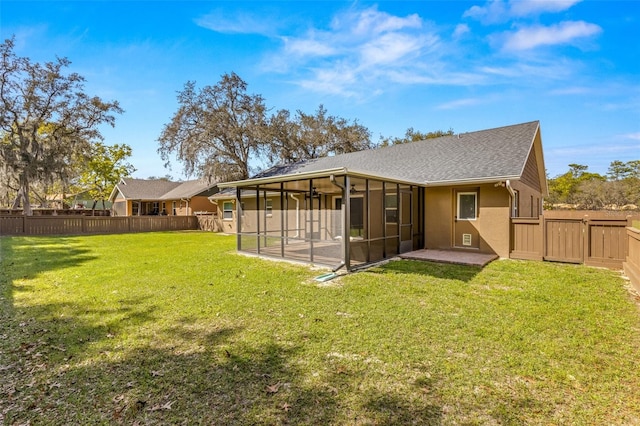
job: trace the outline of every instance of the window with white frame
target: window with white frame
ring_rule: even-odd
[[[459,192],[457,195],[457,220],[476,220],[477,216],[477,192]]]
[[[398,223],[398,198],[396,193],[389,193],[385,195],[385,219],[386,223]]]
[[[271,217],[273,213],[273,204],[271,199],[266,199],[265,202],[265,213],[267,217]]]
[[[516,218],[519,217],[519,192],[516,190],[514,190],[513,198],[512,203],[513,201],[512,210],[512,217]]]
[[[233,218],[233,202],[229,201],[227,202],[223,202],[223,220],[232,220]]]

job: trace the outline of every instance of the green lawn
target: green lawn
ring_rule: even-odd
[[[640,424],[640,310],[617,272],[543,262],[497,261],[482,269],[399,260],[320,285],[311,280],[322,272],[301,266],[235,255],[235,238],[207,233],[186,232],[77,237],[0,238],[0,422],[7,424],[343,424],[354,425],[433,424]]]

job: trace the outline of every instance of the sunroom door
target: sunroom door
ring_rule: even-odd
[[[454,227],[453,246],[457,248],[476,249],[480,248],[479,233],[477,230],[476,223],[478,216],[478,190],[465,190],[463,191],[456,191],[455,196]]]
[[[400,253],[405,253],[413,250],[413,216],[412,191],[400,191],[400,213],[399,211],[400,218],[400,245],[399,249]]]

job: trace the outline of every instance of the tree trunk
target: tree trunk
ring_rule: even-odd
[[[20,174],[20,187],[14,205],[18,204],[21,197],[23,201],[23,215],[32,216],[33,214],[29,198],[29,181],[26,173]]]
[[[11,205],[11,209],[14,210],[18,209],[20,207],[20,203],[22,196],[22,189],[20,188],[17,193],[12,204]]]

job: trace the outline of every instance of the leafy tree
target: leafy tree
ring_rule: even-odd
[[[158,150],[164,160],[168,162],[173,154],[184,164],[187,175],[195,174],[219,181],[249,178],[252,171],[251,164],[257,165],[278,162],[288,163],[306,159],[355,151],[371,147],[369,130],[356,122],[329,115],[322,104],[314,114],[307,114],[299,110],[293,118],[288,110],[281,110],[267,119],[267,108],[261,95],[247,94],[247,83],[234,73],[222,75],[221,80],[214,86],[206,86],[201,90],[196,89],[195,82],[187,82],[184,88],[178,95],[179,106],[170,123],[165,126],[158,140],[160,146]]]
[[[149,180],[157,180],[168,181],[172,181],[173,179],[173,177],[171,175],[167,174],[164,176],[150,176],[146,179]]]
[[[573,204],[579,201],[579,188],[582,183],[592,181],[603,182],[607,179],[603,176],[596,173],[587,172],[588,166],[573,163],[575,164],[569,164],[569,171],[548,181],[549,193],[549,201],[551,204],[566,203]]]
[[[98,200],[102,201],[103,210],[105,207],[105,201],[110,195],[113,189],[123,177],[130,176],[136,169],[126,161],[132,154],[132,150],[127,144],[108,146],[98,141],[92,146],[89,159],[79,181],[81,187],[88,190],[89,195],[94,201],[92,208],[93,211]]]
[[[596,209],[618,208],[628,205],[640,205],[640,160],[624,162],[616,160],[611,163],[606,177],[595,173],[588,172],[588,167],[580,164],[569,164],[569,171],[552,179],[548,179],[550,196],[548,201],[550,204],[567,203],[582,209]]]
[[[307,114],[299,110],[291,120],[289,111],[281,110],[270,119],[269,127],[271,136],[269,150],[269,158],[271,162],[293,163],[298,161],[358,151],[371,148],[370,131],[356,120],[352,122],[342,118],[329,115],[324,106],[320,105],[314,114]]]
[[[618,160],[614,160],[616,161],[611,162],[608,170],[607,175],[610,180],[618,181],[629,177],[632,171],[632,167],[627,163]]]
[[[168,162],[172,154],[176,154],[178,160],[184,164],[187,175],[194,173],[218,180],[248,179],[251,170],[250,163],[252,156],[257,156],[263,149],[267,138],[266,125],[266,107],[262,96],[247,94],[247,83],[234,73],[223,75],[220,81],[214,86],[206,86],[200,90],[196,89],[195,82],[189,81],[178,95],[179,106],[170,123],[165,126],[158,140],[160,146],[158,150],[164,160]]]
[[[414,142],[446,136],[450,136],[454,134],[453,128],[446,131],[439,130],[425,133],[420,131],[415,131],[412,127],[407,129],[403,138],[395,137],[383,137],[381,136],[379,145],[383,147],[393,145]]]
[[[15,43],[13,37],[0,44],[0,158],[4,166],[4,172],[10,174],[18,189],[14,207],[22,202],[24,214],[31,215],[30,184],[40,180],[50,181],[58,178],[66,182],[70,177],[70,167],[89,150],[92,142],[102,139],[97,127],[105,122],[113,126],[115,119],[112,114],[122,112],[117,102],[105,102],[97,97],[91,97],[84,93],[84,78],[76,73],[64,74],[62,69],[71,65],[67,58],[57,58],[55,62],[32,63],[29,58],[19,57],[13,51]]]

